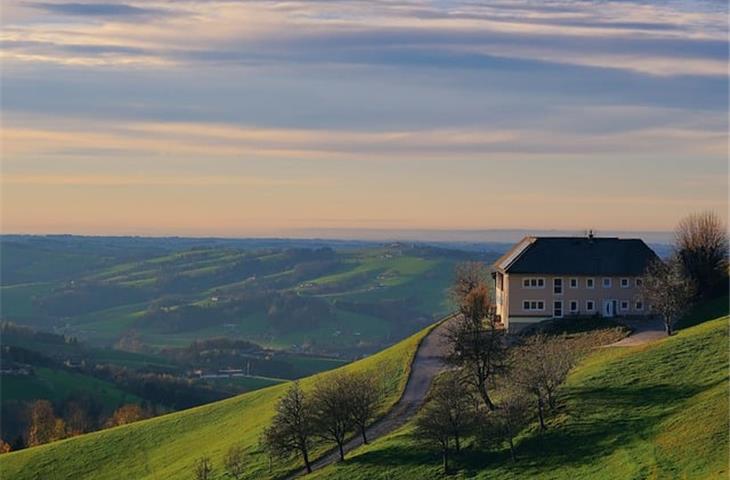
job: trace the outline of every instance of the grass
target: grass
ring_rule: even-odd
[[[675,336],[638,348],[600,348],[573,371],[561,392],[562,408],[550,419],[548,432],[539,434],[534,425],[525,430],[516,442],[520,461],[512,463],[506,450],[487,452],[468,449],[455,461],[458,471],[449,478],[503,479],[537,478],[542,479],[584,478],[589,479],[723,479],[728,477],[728,317],[724,316],[686,329]],[[328,467],[315,474],[312,479],[374,480],[419,478],[424,480],[442,478],[438,453],[425,448],[414,440],[412,423],[398,431],[354,452],[347,462]]]
[[[34,302],[35,298],[49,293],[52,289],[52,285],[47,283],[30,283],[24,284],[0,287],[0,305],[3,317],[15,318],[44,316],[43,312],[38,309]]]
[[[285,383],[199,407],[99,432],[92,433],[45,445],[0,456],[0,470],[3,478],[24,479],[118,479],[122,478],[147,479],[186,479],[192,477],[192,466],[200,455],[210,455],[216,468],[214,479],[225,478],[221,470],[222,458],[229,446],[241,445],[248,454],[248,478],[268,478],[280,476],[299,467],[298,458],[289,463],[275,464],[273,472],[269,474],[268,459],[259,449],[258,440],[262,431],[269,424],[277,400],[289,386]],[[341,368],[347,371],[369,371],[382,373],[387,382],[383,413],[397,401],[405,386],[412,359],[421,340],[431,328],[421,331],[382,352]],[[323,373],[302,380],[303,389],[311,389],[316,379],[330,374]]]
[[[45,399],[55,402],[60,402],[72,395],[79,394],[86,394],[90,395],[111,409],[126,403],[137,403],[142,402],[140,398],[117,388],[114,384],[83,374],[63,370],[39,367],[35,369],[34,375],[22,376],[12,376],[4,375],[0,377],[0,386],[3,401]]]

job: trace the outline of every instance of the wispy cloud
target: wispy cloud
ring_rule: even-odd
[[[285,3],[258,1],[250,2],[151,2],[154,7],[129,4],[33,3],[28,5],[55,13],[102,18],[104,22],[80,23],[72,28],[57,29],[45,24],[6,25],[5,38],[9,43],[6,57],[14,60],[83,64],[136,63],[154,66],[162,63],[186,65],[201,63],[277,64],[316,63],[425,65],[444,68],[501,68],[497,62],[481,61],[474,53],[500,57],[619,69],[653,75],[723,75],[727,59],[726,28],[714,9],[695,11],[673,8],[673,4],[649,4],[626,2],[605,2],[599,10],[593,4],[553,2],[541,7],[525,2],[497,3],[493,5],[366,2],[297,2]],[[130,17],[160,15],[155,21],[129,27],[126,21]],[[29,42],[46,41],[46,52],[34,55],[25,51]],[[109,57],[103,46],[131,47],[135,50]],[[185,40],[180,42],[180,32],[185,32]],[[83,50],[80,45],[96,47]]]
[[[84,186],[106,187],[121,186],[164,186],[193,187],[238,186],[255,188],[296,187],[325,187],[332,182],[327,179],[316,179],[316,180],[296,178],[287,179],[230,175],[202,175],[198,174],[178,175],[145,174],[131,175],[127,174],[99,175],[80,174],[74,175],[46,174],[7,174],[2,176],[0,182],[7,185]]]
[[[334,218],[358,221],[369,218],[448,228],[481,219],[483,226],[508,225],[515,219],[535,225],[548,221],[534,207],[545,203],[565,218],[561,226],[602,218],[667,229],[680,213],[702,206],[719,209],[727,198],[727,177],[728,86],[727,3],[714,0],[643,1],[519,0],[474,1],[388,0],[235,1],[225,0],[11,0],[2,4],[3,129],[2,138],[4,201],[16,226],[74,216],[87,227],[117,211],[120,222],[137,220],[141,208],[124,210],[128,204],[150,206],[144,218],[149,225],[175,214],[175,225],[204,225],[214,210],[219,226],[245,218],[268,228],[293,222],[304,226]],[[89,203],[89,192],[102,188],[114,193]]]
[[[139,7],[122,3],[57,3],[35,2],[30,2],[27,4],[31,7],[55,14],[86,17],[115,18],[115,19],[131,17],[137,20],[140,17],[149,17],[161,15],[163,11],[159,9]]]
[[[520,155],[532,158],[597,154],[657,154],[661,152],[721,156],[727,153],[726,132],[684,122],[613,131],[575,132],[547,128],[495,129],[488,126],[464,128],[374,131],[266,128],[215,123],[169,122],[105,123],[102,127],[30,128],[8,124],[3,132],[4,151],[9,162],[21,156],[140,156],[149,157],[172,156],[202,158],[228,157],[269,158],[300,160],[348,160],[431,159],[448,161],[451,157],[507,159]],[[45,123],[57,123],[51,119],[45,119]]]

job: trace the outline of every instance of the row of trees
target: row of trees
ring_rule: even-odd
[[[305,392],[296,381],[277,404],[275,416],[271,424],[264,432],[262,438],[262,445],[272,458],[286,459],[295,456],[300,456],[307,471],[311,472],[310,452],[320,442],[334,444],[342,461],[345,457],[345,442],[350,434],[357,433],[364,443],[368,442],[366,431],[367,427],[374,419],[383,401],[383,392],[379,378],[370,372],[347,372],[330,375],[318,381],[311,392]]]
[[[126,404],[121,406],[113,412],[111,416],[103,420],[93,414],[93,405],[91,412],[88,406],[83,400],[70,400],[64,404],[62,414],[57,415],[52,403],[47,400],[37,400],[29,405],[27,413],[27,429],[23,438],[16,439],[12,446],[2,440],[2,450],[8,451],[12,448],[16,450],[21,448],[40,445],[53,441],[78,435],[97,429],[101,425],[106,428],[125,424],[140,420],[151,416],[151,412],[137,404]]]

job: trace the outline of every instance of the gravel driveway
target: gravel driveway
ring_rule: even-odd
[[[399,400],[385,416],[367,429],[366,434],[369,442],[390,433],[405,424],[419,409],[423,403],[434,378],[445,366],[443,357],[446,352],[445,331],[454,320],[453,318],[445,321],[431,331],[422,341],[416,353],[411,366],[411,371],[403,394]],[[312,470],[319,469],[339,460],[339,453],[334,449],[323,457],[312,463]],[[361,436],[357,436],[344,445],[345,454],[362,445]],[[296,478],[307,473],[303,469],[289,478]]]

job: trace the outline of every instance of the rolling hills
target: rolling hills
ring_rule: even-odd
[[[728,316],[700,322],[699,317],[717,309],[699,309],[691,325],[672,337],[637,347],[597,349],[572,372],[560,395],[562,407],[549,421],[549,429],[541,435],[533,424],[517,438],[518,463],[511,463],[507,450],[482,451],[467,447],[456,459],[457,478],[599,478],[726,478],[728,457]],[[226,448],[235,444],[245,447],[249,461],[248,478],[280,478],[298,467],[296,462],[281,464],[275,462],[270,472],[266,456],[258,449],[258,437],[272,416],[274,402],[287,386],[283,384],[185,411],[0,456],[0,470],[11,478],[32,479],[190,478],[193,463],[201,454],[210,455],[218,467]],[[442,478],[438,456],[414,440],[411,422],[400,429],[352,452],[348,460],[315,472],[310,478],[359,479]],[[341,368],[384,372],[389,379],[388,404],[393,405],[405,385],[410,361],[426,329],[385,351]],[[301,381],[307,390],[325,372]],[[225,478],[219,468],[214,478]]]
[[[258,444],[259,436],[272,417],[276,399],[287,389],[287,384],[281,384],[214,403],[111,429],[84,435],[0,456],[0,471],[4,478],[23,479],[117,479],[121,478],[148,479],[190,478],[194,461],[201,455],[209,455],[218,466],[226,450],[232,445],[239,445],[245,448],[249,459],[249,478],[274,478],[298,468],[298,463],[275,464],[273,470],[269,473],[268,457],[260,451]],[[405,386],[411,361],[420,341],[431,329],[427,328],[375,355],[341,368],[348,370],[370,371],[382,375],[387,381],[383,412],[396,402]],[[302,380],[302,386],[307,390],[319,376],[330,374],[326,372]]]
[[[3,237],[2,278],[2,320],[74,337],[96,346],[115,346],[124,350],[151,351],[188,345],[194,340],[219,337],[242,338],[267,348],[345,356],[350,359],[379,350],[415,332],[450,310],[445,290],[450,284],[456,262],[471,259],[489,259],[484,254],[405,244],[361,246],[335,249],[325,246],[281,248],[278,242],[256,242],[251,249],[247,243],[186,239],[124,239],[68,238],[56,239]],[[85,251],[85,262],[76,260]]]

